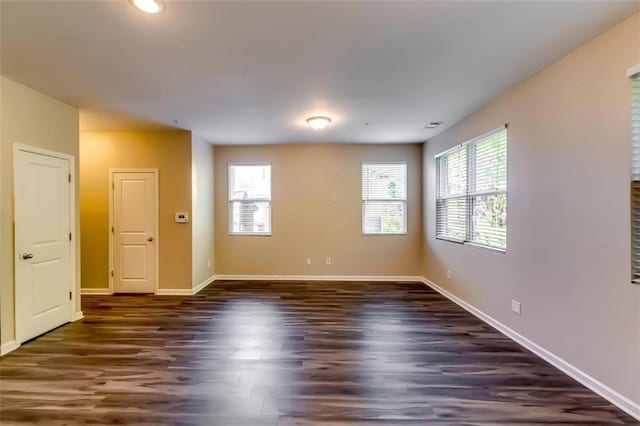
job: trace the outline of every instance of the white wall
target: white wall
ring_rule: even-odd
[[[13,213],[13,144],[20,143],[63,153],[75,156],[77,173],[79,137],[78,113],[77,109],[0,75],[0,147],[1,153],[0,173],[1,177],[0,196],[1,203],[0,236],[0,343],[4,344],[13,340],[15,335],[14,320]],[[80,218],[78,206],[78,179],[74,183],[76,194],[76,226],[74,231],[76,246],[76,265],[77,289],[75,293],[76,311],[80,311],[80,230],[79,226]]]
[[[192,160],[192,289],[213,277],[215,257],[214,253],[215,245],[214,222],[214,147],[197,136],[192,134],[191,148]]]
[[[426,144],[424,152],[426,236],[425,243],[425,276],[457,296],[564,359],[629,399],[640,404],[640,286],[630,285],[630,221],[629,206],[630,134],[630,82],[624,72],[640,62],[640,17],[636,14],[553,65],[500,96]],[[508,249],[506,254],[435,239],[435,154],[508,122]],[[511,298],[522,302],[522,316],[510,313]],[[446,270],[452,270],[452,280],[446,278]]]
[[[255,146],[215,146],[216,171],[216,275],[335,275],[420,276],[422,269],[422,144],[282,144]],[[362,163],[367,161],[407,161],[407,235],[362,235]],[[272,166],[272,235],[267,237],[229,235],[228,164],[234,162],[269,162]],[[327,257],[332,258],[329,265],[324,261]],[[306,263],[307,258],[311,259],[311,264]]]

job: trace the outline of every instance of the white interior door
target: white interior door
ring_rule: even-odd
[[[154,293],[156,289],[156,275],[157,253],[156,247],[157,211],[157,189],[155,172],[113,172],[113,209],[112,213],[113,227],[113,251],[112,256],[114,293]]]
[[[70,321],[71,285],[71,231],[72,227],[70,205],[72,186],[70,182],[70,163],[68,159],[57,158],[16,149],[14,165],[15,193],[14,211],[15,215],[15,276],[16,330],[17,340],[21,343],[63,324]]]

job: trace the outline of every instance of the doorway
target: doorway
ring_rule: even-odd
[[[158,169],[110,169],[110,199],[110,290],[115,293],[155,293],[157,289],[158,271]]]

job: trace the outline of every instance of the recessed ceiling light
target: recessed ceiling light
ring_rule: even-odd
[[[432,129],[435,128],[439,126],[444,122],[440,121],[432,121],[424,128],[428,129]]]
[[[315,116],[307,119],[306,121],[311,128],[315,130],[320,130],[324,129],[330,124],[331,120],[329,117],[323,116]]]
[[[130,0],[131,4],[140,10],[146,13],[153,14],[161,13],[164,9],[164,2],[161,0]]]

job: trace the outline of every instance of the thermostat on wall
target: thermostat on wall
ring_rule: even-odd
[[[175,222],[178,223],[188,223],[189,221],[189,214],[185,212],[178,212],[180,213],[175,213]]]

